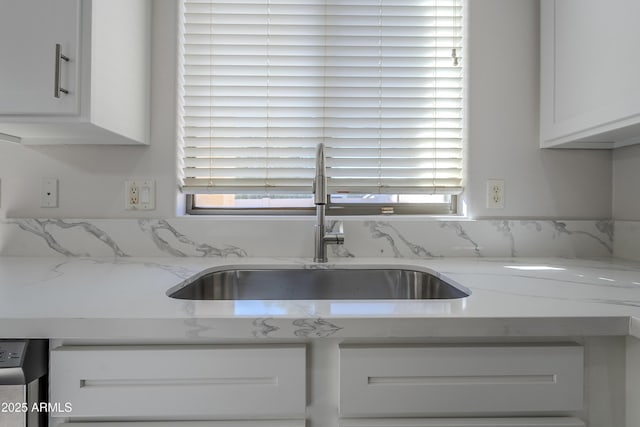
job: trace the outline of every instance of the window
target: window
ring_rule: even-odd
[[[237,3],[227,0],[183,0],[181,84],[181,126],[182,190],[190,196],[190,207],[210,211],[220,207],[243,209],[307,209],[312,206],[311,185],[314,173],[315,146],[320,142],[325,142],[332,207],[362,213],[365,206],[386,206],[431,206],[434,213],[449,213],[462,186],[462,0],[248,0]]]

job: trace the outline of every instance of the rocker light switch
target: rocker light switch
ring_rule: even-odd
[[[140,188],[140,203],[143,204],[149,204],[151,199],[150,192],[150,188],[147,186],[143,186],[141,187]]]

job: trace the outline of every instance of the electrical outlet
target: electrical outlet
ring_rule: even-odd
[[[505,187],[504,180],[492,179],[487,180],[487,208],[496,209],[503,209],[505,206]]]
[[[125,181],[125,210],[155,210],[155,181],[150,179],[138,179],[136,180],[129,180]]]
[[[58,208],[58,180],[54,178],[42,178],[41,197],[41,207],[46,208]]]
[[[129,205],[134,205],[134,206],[139,204],[139,191],[137,186],[136,183],[132,183],[129,187],[128,194],[128,201]]]

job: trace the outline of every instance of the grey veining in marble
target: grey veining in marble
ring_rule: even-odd
[[[204,325],[202,319],[199,319],[196,315],[196,304],[192,301],[186,301],[181,304],[182,309],[189,317],[183,321],[184,323],[186,333],[186,337],[192,339],[198,339],[205,338],[207,334],[211,329],[210,327]]]
[[[191,278],[194,274],[193,270],[177,265],[170,265],[147,261],[141,264],[145,266],[145,267],[149,267],[167,272],[177,277],[185,280]]]
[[[348,250],[346,241],[344,245],[329,245],[330,250],[334,256],[344,258],[352,258],[356,256]],[[339,228],[342,223],[343,222],[335,220],[327,221],[326,226],[327,232],[329,233],[344,232]]]
[[[640,314],[640,263],[611,259],[592,260],[555,257],[517,257],[491,258],[474,256],[465,258],[443,257],[411,261],[393,258],[334,259],[330,264],[335,268],[373,265],[404,266],[408,264],[433,271],[471,290],[471,297],[462,299],[425,301],[341,301],[337,300],[297,301],[200,301],[178,300],[167,297],[166,291],[184,282],[183,276],[189,273],[196,275],[229,265],[225,258],[126,257],[90,258],[50,257],[0,257],[0,311],[3,336],[54,337],[64,339],[146,339],[157,343],[166,339],[202,343],[215,339],[226,342],[253,340],[307,340],[331,338],[350,339],[465,337],[533,337],[623,335],[629,331],[629,317]],[[272,265],[301,267],[314,264],[306,258],[298,258],[296,263],[287,258],[250,258],[233,261],[246,266]],[[562,233],[556,237],[563,241],[578,236],[580,243],[593,241],[588,236]],[[571,228],[592,233],[593,224],[573,224]],[[540,223],[541,231],[532,233],[551,233],[552,223]],[[483,240],[479,227],[470,237]],[[397,227],[404,233],[410,223]],[[452,233],[435,224],[441,233]],[[41,237],[31,237],[42,245]]]
[[[597,304],[603,304],[615,306],[632,307],[640,307],[640,300],[622,299],[592,298],[584,297],[579,295],[563,296],[556,295],[554,296],[539,294],[532,292],[521,292],[509,290],[508,291],[502,290],[498,291],[487,288],[481,288],[486,292],[494,292],[503,295],[507,295],[545,300],[563,301],[576,303],[577,302]],[[551,281],[554,286],[558,286],[557,281]],[[574,283],[570,281],[563,281],[566,283]]]
[[[115,256],[122,257],[128,257],[108,234],[99,228],[87,221],[80,221],[66,222],[60,219],[15,219],[8,222],[16,224],[19,228],[42,238],[51,249],[65,256],[77,257],[82,256],[89,257],[90,253],[79,253],[65,247],[57,240],[53,233],[52,229],[58,228],[60,230],[79,229],[99,240],[110,248]]]
[[[601,221],[596,221],[595,225],[598,231],[605,234],[610,242],[614,241],[615,225],[615,221],[609,220],[599,220]]]
[[[515,245],[515,238],[511,228],[510,221],[506,220],[499,221],[492,221],[492,223],[498,232],[502,234],[503,236],[509,240],[510,256],[515,257],[517,256],[517,251]]]
[[[594,223],[595,230],[592,232],[581,230],[572,230],[566,221],[555,221],[553,220],[545,221],[523,220],[518,222],[522,228],[526,229],[533,230],[537,233],[543,233],[546,225],[550,225],[553,231],[552,235],[552,239],[560,238],[562,235],[571,236],[583,235],[587,237],[605,249],[607,255],[613,255],[613,222],[608,220],[596,221]],[[515,227],[517,227],[518,221],[501,220],[499,221],[491,221],[498,232],[508,239],[510,244],[510,255],[514,257],[518,256],[518,252],[516,242],[516,234]]]
[[[178,231],[166,220],[150,220],[144,219],[139,221],[140,229],[151,238],[151,239],[160,250],[176,257],[198,256],[205,257],[227,257],[233,255],[239,257],[246,257],[247,253],[243,249],[229,245],[225,245],[221,248],[214,247],[206,243],[198,243]],[[161,237],[162,232],[169,232],[167,237]]]
[[[193,318],[184,320],[184,323],[187,331],[186,336],[191,339],[199,339],[206,338],[206,333],[212,329],[202,324],[202,321],[193,316]]]
[[[479,245],[472,239],[470,237],[465,230],[461,222],[453,222],[445,221],[440,224],[442,228],[449,228],[455,231],[456,236],[468,242],[473,246],[473,250],[476,256],[482,256]]]
[[[258,318],[253,321],[252,324],[254,328],[252,331],[252,335],[257,338],[268,338],[270,333],[273,333],[281,329],[273,325],[266,323],[272,319],[268,318]]]
[[[606,222],[604,221],[599,221],[595,224],[597,229],[601,231],[609,237],[609,242],[607,242],[602,238],[598,236],[593,233],[588,232],[579,230],[570,230],[567,226],[566,222],[558,221],[552,221],[556,231],[559,234],[566,234],[570,235],[577,234],[581,234],[589,237],[597,242],[606,248],[609,254],[613,254],[613,248],[612,244],[613,238],[612,233],[609,226],[605,226]]]
[[[0,220],[0,255],[5,256],[123,257],[208,257],[213,258],[280,257],[313,258],[313,218],[299,217],[271,218],[186,218],[167,219],[20,219]],[[331,245],[329,254],[332,259],[375,257],[388,257],[408,259],[437,259],[443,257],[533,257],[537,256],[582,257],[611,257],[615,245],[613,221],[594,220],[442,220],[395,216],[376,220],[354,217],[343,217],[345,245]],[[633,223],[623,223],[620,228],[627,231],[617,234],[619,254],[624,252],[626,258],[640,257],[640,239],[632,237],[640,235],[640,226]],[[328,226],[335,227],[339,222],[331,219]]]
[[[328,337],[343,329],[343,328],[321,318],[315,319],[297,319],[293,321],[293,325],[298,328],[294,332],[295,337],[310,338],[321,338]]]
[[[614,257],[625,259],[640,261],[640,221],[615,221],[615,228],[614,251]]]
[[[398,246],[398,242],[407,247],[413,255],[419,258],[432,258],[435,256],[424,247],[410,241],[395,227],[390,222],[384,221],[366,221],[363,225],[369,229],[372,238],[385,240],[390,246],[394,254],[394,256],[398,258],[403,256],[399,247]]]

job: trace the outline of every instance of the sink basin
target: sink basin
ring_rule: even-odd
[[[166,293],[171,298],[191,300],[322,300],[383,299],[421,300],[465,298],[471,292],[458,285],[454,285],[430,273],[411,269],[395,268],[378,269],[374,268],[314,269],[276,268],[234,268],[210,272],[171,289]]]

